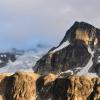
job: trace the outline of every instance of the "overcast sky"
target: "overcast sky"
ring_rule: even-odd
[[[48,45],[50,49],[52,46],[56,46],[62,39],[64,37],[65,33],[68,29],[74,22],[75,21],[84,21],[94,25],[97,27],[100,27],[100,0],[0,0],[0,50],[9,49],[14,47],[15,48],[25,49],[30,48],[34,48],[36,45],[41,44],[47,47]]]

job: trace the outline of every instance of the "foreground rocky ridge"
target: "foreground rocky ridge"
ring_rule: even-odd
[[[100,78],[93,78],[86,76],[78,76],[72,75],[74,76],[57,75],[49,73],[49,74],[42,76],[39,75],[35,73],[23,72],[17,72],[17,73],[10,75],[12,74],[1,74],[0,77],[0,100],[100,100]]]

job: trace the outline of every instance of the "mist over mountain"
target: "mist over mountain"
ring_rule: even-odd
[[[43,56],[47,51],[49,46],[47,45],[41,44],[37,44],[36,47],[32,48],[29,48],[25,50],[13,48],[9,50],[1,51],[0,56],[0,73],[6,73],[8,72],[11,73],[9,72],[13,73],[17,71],[33,71],[32,68],[35,64],[38,59],[39,61],[39,58]]]

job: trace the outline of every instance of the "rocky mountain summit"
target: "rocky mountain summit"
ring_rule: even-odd
[[[57,47],[54,47],[46,54],[40,59],[37,62],[33,69],[35,70],[33,71],[43,74],[45,74],[49,72],[58,73],[64,72],[69,73],[72,75],[74,74],[81,75],[89,75],[94,77],[95,76],[100,76],[100,42],[100,29],[96,28],[93,26],[87,23],[83,22],[75,22],[72,26],[66,33],[63,39]]]
[[[60,76],[55,74],[50,73],[46,75],[41,76],[35,73],[18,72],[14,74],[0,74],[0,100],[100,100],[100,78],[93,78],[86,76],[77,76],[73,75],[68,77],[61,75]]]

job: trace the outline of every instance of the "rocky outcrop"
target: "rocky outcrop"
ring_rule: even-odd
[[[100,50],[99,46],[100,48],[100,30],[89,24],[84,22],[75,22],[71,28],[67,31],[63,39],[58,46],[53,48],[45,55],[39,60],[37,62],[35,66],[34,65],[35,72],[41,73],[42,74],[50,72],[52,72],[56,73],[76,68],[81,67],[85,67],[88,63],[92,55],[90,51],[88,49],[90,48],[93,53],[94,51],[93,59],[92,57],[93,63],[94,64],[92,65],[100,63],[99,62]]]
[[[7,75],[7,74],[0,75],[0,100],[99,100],[100,98],[100,78],[93,78],[86,76],[64,76],[56,75],[51,73],[43,76],[38,75],[38,74],[26,72],[17,72],[17,73],[10,75],[11,74]]]
[[[23,73],[22,73],[18,72],[20,73],[15,73],[15,74],[10,76],[6,78],[6,83],[5,88],[6,86],[5,92],[5,96],[6,100],[35,100],[36,96],[36,81],[39,76],[39,75],[32,73],[34,74],[30,73],[29,74]]]
[[[0,74],[0,100],[6,100],[5,95],[5,88],[6,80],[5,82],[6,77],[8,77],[12,74]]]
[[[10,61],[14,62],[16,59],[16,55],[13,53],[0,53],[0,67],[3,67]]]

